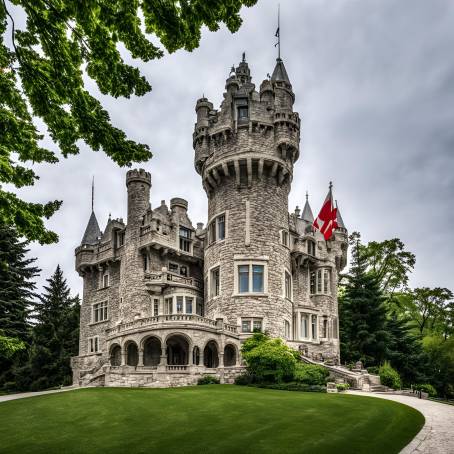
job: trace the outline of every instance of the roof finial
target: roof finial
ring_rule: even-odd
[[[245,62],[246,60],[246,54],[244,51],[242,54],[242,62]]]
[[[275,35],[278,39],[277,44],[276,42],[275,47],[277,46],[278,48],[278,59],[279,61],[281,57],[280,56],[280,4],[278,4],[278,24],[277,29]]]
[[[309,195],[308,190],[306,190],[306,201],[308,201],[308,199]]]
[[[94,212],[94,175],[92,178],[92,183],[91,200],[91,204],[92,212]]]
[[[331,180],[329,183],[329,189],[332,190],[333,184]]]

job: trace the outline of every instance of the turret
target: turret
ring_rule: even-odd
[[[81,242],[81,246],[88,245],[94,245],[98,243],[102,234],[100,230],[98,222],[96,217],[94,211],[92,211],[86,228]]]
[[[142,218],[146,211],[149,207],[150,201],[151,175],[143,169],[135,169],[127,172],[126,179],[126,183],[128,195],[127,208],[128,209],[127,216],[127,221],[128,227],[132,228],[140,226],[142,222]]]

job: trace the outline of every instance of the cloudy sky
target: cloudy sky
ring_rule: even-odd
[[[454,2],[450,0],[281,0],[282,55],[296,95],[295,109],[302,118],[301,157],[296,164],[289,208],[304,204],[305,190],[309,191],[313,212],[319,211],[331,179],[347,229],[360,231],[365,241],[399,237],[418,258],[411,280],[411,286],[443,286],[453,289],[454,159]],[[244,24],[233,36],[224,27],[216,33],[204,32],[200,47],[192,53],[180,51],[153,62],[138,65],[153,85],[153,91],[142,98],[119,100],[99,95],[94,84],[89,84],[90,90],[103,101],[115,125],[126,131],[130,138],[150,145],[155,156],[142,166],[152,173],[153,184],[151,196],[152,207],[177,195],[188,199],[192,222],[206,222],[206,197],[193,166],[192,133],[195,120],[195,100],[204,94],[218,107],[230,67],[239,62],[244,50],[256,87],[272,71],[276,57],[275,40],[277,1],[260,0],[255,7],[243,10]],[[36,167],[42,179],[33,187],[20,193],[29,200],[44,202],[53,199],[63,199],[63,206],[47,225],[60,235],[60,243],[49,246],[31,245],[31,252],[42,269],[41,285],[60,263],[73,291],[81,293],[82,281],[74,270],[74,248],[79,244],[90,214],[91,178],[95,176],[95,211],[102,230],[108,217],[126,217],[125,169],[120,169],[105,156],[82,147],[81,155],[64,160],[58,165]]]

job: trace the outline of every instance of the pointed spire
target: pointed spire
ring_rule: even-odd
[[[81,243],[83,245],[93,245],[98,243],[101,233],[98,222],[95,215],[94,211],[92,211],[84,234]]]
[[[279,57],[276,61],[276,65],[273,72],[271,77],[271,81],[276,82],[284,82],[290,86],[291,86],[291,84],[286,70],[283,61]]]
[[[306,201],[303,210],[301,218],[305,221],[311,224],[314,222],[314,218],[309,202],[308,198],[309,196],[307,190],[306,192]]]
[[[346,228],[343,220],[339,209],[337,200],[335,201],[337,212],[337,221],[338,227],[339,229],[343,229],[347,230]]]

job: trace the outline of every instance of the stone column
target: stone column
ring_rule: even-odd
[[[166,351],[166,347],[162,347],[161,351],[160,364],[158,365],[166,366],[168,364],[167,359]]]
[[[219,366],[217,367],[224,368],[224,354],[223,352],[219,352],[218,354],[219,362]]]
[[[143,356],[144,350],[142,349],[141,348],[138,352],[138,362],[137,367],[143,367],[144,365],[143,360]]]
[[[126,351],[122,350],[121,355],[121,366],[125,366],[126,364],[127,355]]]

